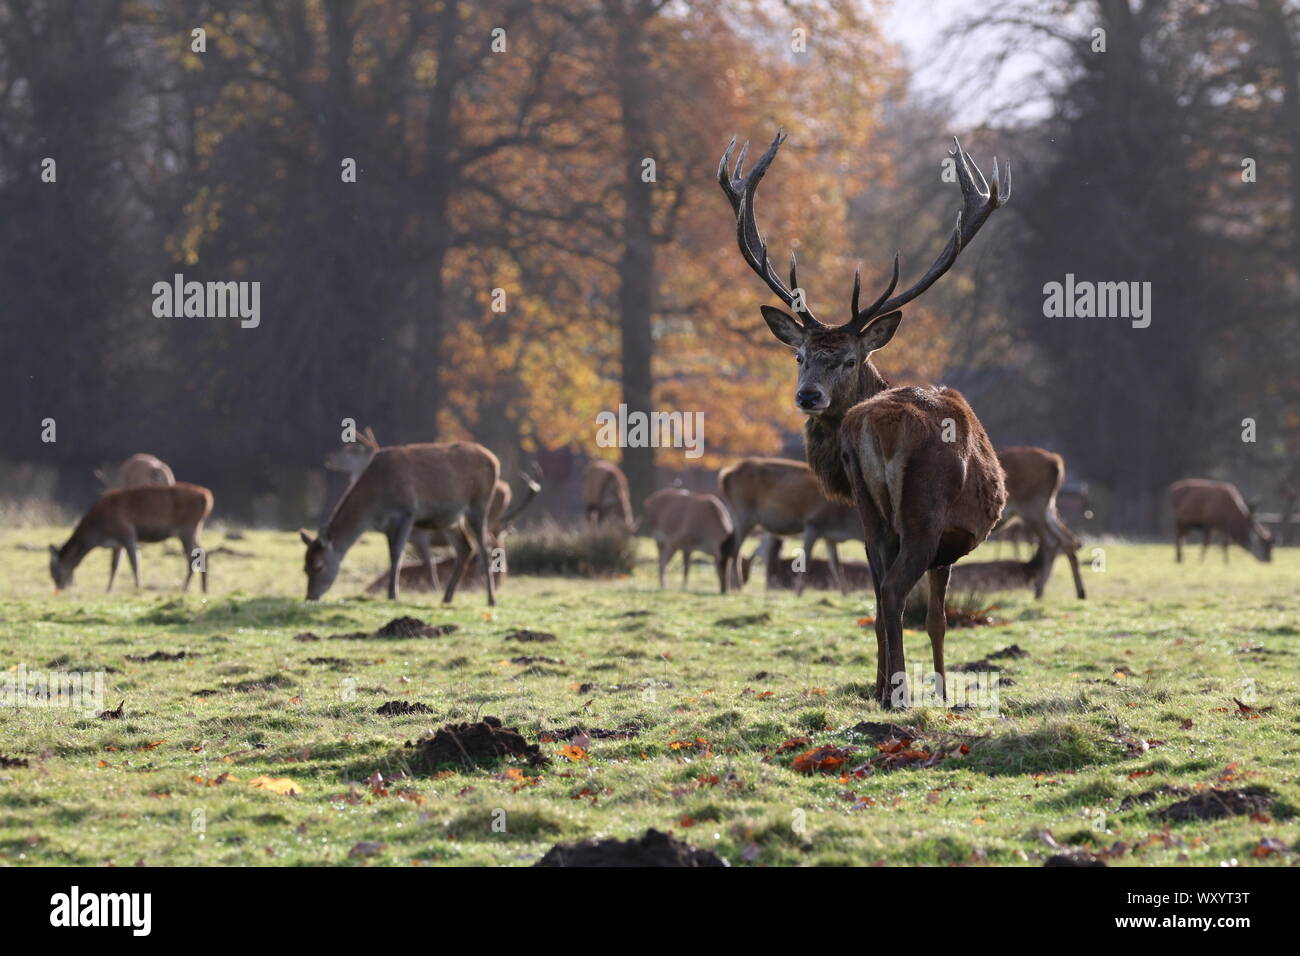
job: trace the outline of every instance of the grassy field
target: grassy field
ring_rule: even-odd
[[[711,568],[697,565],[690,590],[657,590],[648,559],[631,578],[602,582],[513,577],[489,613],[480,591],[464,592],[449,610],[425,594],[395,604],[358,595],[384,564],[382,538],[371,534],[350,555],[327,601],[305,604],[301,545],[292,533],[252,532],[234,540],[209,530],[212,595],[177,595],[184,565],[175,545],[144,547],[142,593],[120,574],[117,593],[105,596],[108,551],[88,557],[72,590],[52,595],[44,546],[67,532],[23,528],[0,533],[0,671],[105,671],[104,708],[124,702],[122,719],[105,720],[68,708],[0,707],[0,752],[29,765],[0,767],[0,861],[9,864],[531,864],[555,842],[666,829],[739,865],[915,864],[1036,865],[1063,846],[1106,851],[1108,865],[1294,864],[1300,857],[1300,692],[1296,680],[1300,654],[1300,550],[1283,549],[1267,567],[1241,551],[1175,567],[1170,546],[1107,544],[1104,570],[1084,570],[1090,600],[1076,602],[1063,562],[1041,603],[1027,593],[996,596],[998,626],[949,631],[948,668],[1018,645],[1028,656],[996,658],[1003,679],[996,712],[925,707],[887,715],[868,699],[875,666],[875,636],[858,621],[874,611],[867,596],[713,593]],[[447,723],[496,715],[534,742],[544,728],[632,728],[631,739],[594,739],[581,752],[542,742],[552,763],[413,773],[408,742]],[[896,721],[920,732],[914,748],[952,754],[928,767],[889,769],[871,739],[851,730],[862,721]],[[1161,810],[1210,789],[1266,787],[1265,808],[1217,819],[1163,820]],[[372,630],[401,614],[460,627],[437,638],[336,640],[331,635]],[[829,773],[802,774],[791,767],[799,753],[824,745],[860,747]],[[424,703],[432,713],[386,718],[375,709],[392,700]],[[907,632],[908,666],[930,660],[924,633]],[[554,643],[522,643],[504,638],[517,627],[553,633]],[[130,661],[157,651],[187,654],[179,661]],[[1155,790],[1148,805],[1124,799]]]

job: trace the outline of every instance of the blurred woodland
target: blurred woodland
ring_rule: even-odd
[[[1300,449],[1300,6],[1281,0],[1020,0],[977,6],[947,42],[954,94],[978,91],[996,122],[959,129],[949,101],[911,96],[902,54],[881,30],[887,4],[873,0],[233,0],[0,0],[0,287],[3,291],[0,492],[85,506],[96,487],[91,470],[145,450],[216,493],[218,518],[293,525],[314,520],[333,495],[320,464],[349,417],[390,443],[473,437],[502,456],[504,478],[535,458],[547,473],[553,513],[576,512],[578,501],[557,493],[593,454],[619,458],[638,502],[675,472],[706,488],[718,466],[745,454],[801,454],[792,362],[757,312],[770,298],[736,253],[734,221],[713,175],[732,134],[764,147],[780,125],[791,134],[760,201],[774,263],[798,249],[802,282],[823,318],[846,320],[855,264],[872,296],[898,249],[905,282],[932,262],[953,224],[958,188],[939,174],[953,132],[986,170],[994,154],[1014,164],[1013,199],[948,275],[914,308],[878,365],[894,382],[943,382],[964,390],[997,445],[1038,444],[1065,454],[1070,479],[1088,482],[1101,529],[1141,534],[1161,529],[1166,484],[1189,474],[1228,479],[1269,510],[1280,510]],[[598,449],[595,416],[623,402],[630,408],[705,412],[705,456],[688,461],[679,449]],[[1152,325],[1138,330],[1122,319],[1044,318],[1043,286],[1070,273],[1084,280],[1152,283]],[[178,273],[188,280],[261,282],[261,325],[250,330],[231,319],[154,317],[152,285]],[[1014,53],[1041,66],[1003,85],[998,64]],[[45,418],[57,422],[57,442],[41,441]],[[44,159],[57,161],[57,181],[42,181]]]

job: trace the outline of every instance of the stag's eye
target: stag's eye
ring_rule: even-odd
[[[796,358],[796,364],[802,364],[803,359],[802,354],[796,353],[795,360]]]
[[[856,360],[852,359],[848,359],[843,363],[845,368],[853,368],[856,364]]]

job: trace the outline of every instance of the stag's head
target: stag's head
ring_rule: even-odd
[[[718,180],[735,213],[738,243],[745,261],[791,311],[763,305],[761,313],[775,337],[794,351],[799,371],[794,401],[798,410],[812,416],[839,416],[862,397],[862,378],[879,379],[868,367],[872,353],[884,347],[892,338],[902,318],[901,307],[926,291],[952,264],[992,211],[1010,198],[1010,169],[1004,186],[995,159],[991,186],[958,142],[950,153],[954,158],[964,201],[947,246],[931,268],[909,289],[894,295],[899,276],[899,258],[895,256],[892,275],[885,291],[866,307],[860,307],[861,271],[855,275],[849,322],[838,326],[827,326],[815,318],[798,283],[796,258],[791,255],[788,287],[776,273],[767,257],[767,244],[759,232],[754,213],[754,197],[759,184],[786,137],[779,131],[769,148],[747,174],[743,170],[748,144],[742,147],[733,169],[728,169],[735,144],[734,138],[719,163]]]
[[[342,555],[323,529],[315,538],[305,530],[299,530],[299,536],[306,546],[305,567],[308,581],[306,599],[310,601],[319,600],[330,588],[336,579],[341,565]]]

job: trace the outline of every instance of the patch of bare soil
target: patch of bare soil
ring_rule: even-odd
[[[326,656],[320,657],[307,658],[306,663],[310,665],[322,665],[336,667],[345,667],[349,666],[353,663],[346,659],[335,657]]]
[[[1233,790],[1214,788],[1202,791],[1152,814],[1155,819],[1170,822],[1183,822],[1191,820],[1212,820],[1231,816],[1261,814],[1270,810],[1275,800],[1275,794],[1266,787],[1257,785]]]
[[[138,663],[164,661],[168,662],[186,659],[187,653],[183,651],[173,654],[161,651],[156,651],[151,654],[145,656],[135,655],[125,655],[125,659],[129,661]]]
[[[493,762],[506,757],[520,758],[535,766],[549,763],[536,744],[529,744],[516,728],[505,728],[498,717],[486,716],[479,722],[449,724],[441,728],[431,737],[424,737],[413,745],[417,751],[417,760],[429,769],[449,764],[470,765]]]
[[[543,632],[529,629],[515,629],[505,635],[503,639],[524,642],[539,642],[543,643],[557,640],[556,635],[547,632]]]
[[[115,709],[106,710],[98,714],[98,719],[105,720],[115,720],[124,718],[124,701],[123,699]]]
[[[321,638],[317,635],[311,632],[302,632],[294,636],[293,640],[300,642],[312,642],[319,641]]]
[[[868,738],[877,744],[893,739],[915,739],[921,736],[920,732],[915,728],[889,723],[885,723],[864,721],[850,728],[850,732]]]
[[[517,665],[550,664],[563,665],[565,660],[542,655],[526,655],[509,659],[511,663]]]
[[[10,757],[0,753],[0,769],[29,768],[29,762],[27,759]]]
[[[986,660],[1019,659],[1024,658],[1029,656],[1028,652],[1021,648],[1017,644],[1013,644],[1007,647],[988,655]]]
[[[610,839],[600,840],[592,839],[570,844],[555,844],[534,866],[557,867],[724,867],[730,865],[713,851],[695,847],[674,837],[651,828],[639,839],[622,840]]]
[[[406,716],[416,714],[424,714],[433,713],[432,709],[420,702],[415,702],[392,700],[378,707],[375,712],[383,716]]]
[[[548,743],[571,740],[575,737],[586,736],[591,739],[606,739],[621,740],[632,739],[638,736],[639,731],[634,728],[612,729],[582,727],[576,725],[572,727],[555,730],[543,730],[538,733],[538,738],[541,743]]]
[[[766,611],[761,613],[724,618],[715,621],[715,626],[731,628],[740,628],[770,623],[771,615]]]
[[[1107,865],[1104,861],[1089,851],[1081,849],[1074,849],[1051,856],[1044,863],[1044,867],[1103,867]]]

